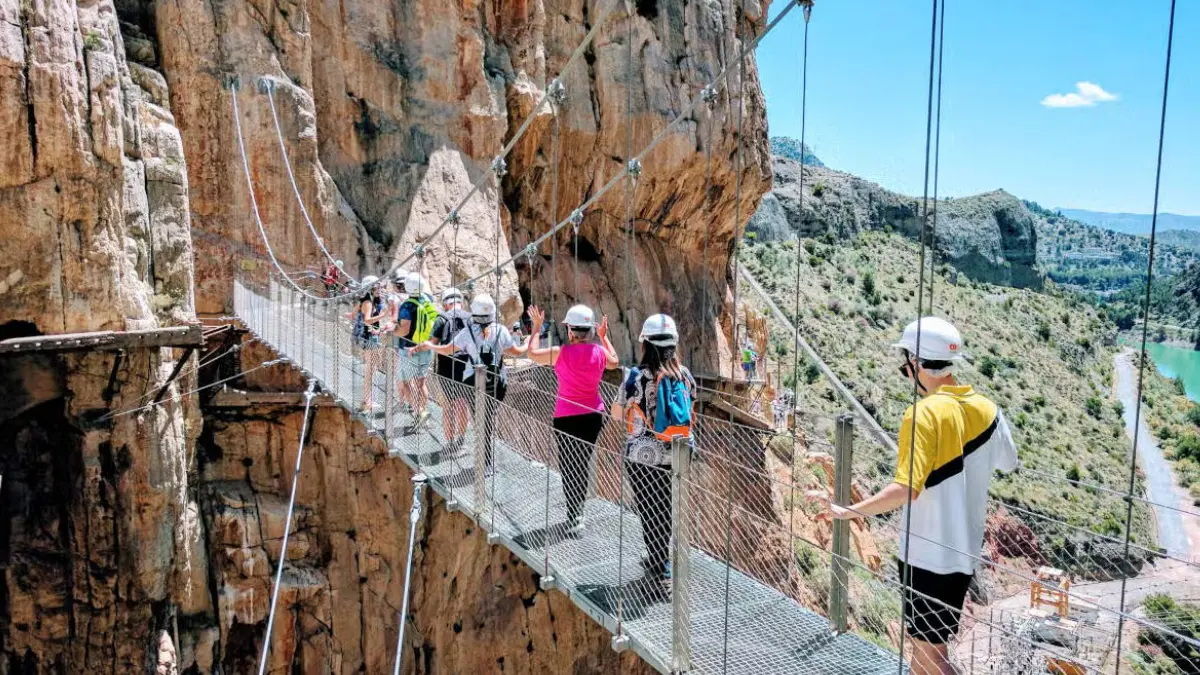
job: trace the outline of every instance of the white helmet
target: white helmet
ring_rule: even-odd
[[[478,324],[488,325],[494,322],[496,315],[496,303],[489,294],[483,293],[474,297],[470,303],[470,307],[473,321]]]
[[[453,302],[460,302],[464,300],[464,295],[456,287],[451,287],[444,289],[441,295],[441,303],[444,305]]]
[[[662,347],[676,346],[678,342],[678,332],[675,321],[669,316],[664,314],[656,314],[646,319],[644,323],[638,340]]]
[[[378,283],[379,279],[377,276],[372,275],[368,275],[363,277],[360,281],[360,287],[366,289]]]
[[[594,314],[591,308],[585,305],[580,304],[572,307],[568,310],[562,323],[570,327],[583,328],[595,328],[595,322]]]
[[[393,275],[393,279],[396,284],[402,286],[406,283],[406,280],[409,275],[407,271],[401,268],[396,270]]]
[[[899,342],[892,345],[893,348],[904,350],[923,361],[955,361],[965,358],[961,333],[946,320],[936,317],[925,317],[907,325]],[[920,332],[920,348],[918,354],[918,328]]]
[[[408,275],[404,282],[406,291],[410,297],[416,297],[421,295],[425,290],[425,284],[420,274],[415,272]]]
[[[342,268],[344,264],[342,260],[339,259],[335,261],[335,265],[338,269]]]

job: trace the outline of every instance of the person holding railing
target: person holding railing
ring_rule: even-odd
[[[433,355],[429,351],[411,352],[405,351],[430,339],[438,313],[437,306],[427,292],[427,284],[420,274],[415,272],[408,275],[404,283],[407,298],[399,306],[394,334],[400,361],[400,367],[397,375],[399,400],[409,404],[414,421],[411,430],[415,431],[428,420],[430,413],[427,408],[428,395],[427,378]]]
[[[696,397],[697,386],[691,372],[682,364],[677,352],[679,336],[674,319],[659,313],[645,320],[639,337],[642,347],[641,363],[627,372],[613,410],[614,417],[626,419],[628,434],[624,460],[642,526],[647,555],[643,561],[649,577],[669,587],[671,577],[670,542],[672,531],[671,504],[672,439],[682,436],[691,437],[692,404]]]
[[[961,334],[952,324],[934,316],[909,323],[895,348],[903,359],[900,372],[914,384],[922,399],[906,410],[899,432],[899,456],[894,482],[852,506],[829,505],[830,515],[838,520],[872,517],[901,508],[899,576],[903,591],[902,614],[907,632],[913,639],[911,671],[917,675],[943,675],[955,672],[949,661],[947,643],[957,634],[966,593],[977,566],[985,532],[988,490],[994,470],[1011,471],[1017,466],[1017,453],[1006,418],[996,404],[955,379],[955,367],[964,357]],[[827,494],[818,492],[809,495],[827,500]]]
[[[447,451],[452,456],[458,456],[466,431],[469,418],[468,404],[470,391],[464,384],[467,360],[467,354],[460,350],[448,355],[437,354],[435,363],[435,371],[438,377],[443,400],[443,428]],[[456,287],[443,290],[441,297],[443,311],[434,323],[430,340],[435,345],[449,345],[457,334],[468,327],[472,319],[471,315],[463,308],[464,296]]]
[[[553,367],[557,375],[558,384],[553,423],[567,510],[567,534],[574,536],[582,532],[585,525],[584,508],[595,444],[604,423],[604,403],[599,391],[604,371],[619,368],[620,360],[608,337],[608,319],[604,316],[597,327],[593,311],[585,305],[576,305],[569,309],[563,322],[568,332],[568,344],[561,346],[541,346],[540,342],[546,314],[535,305],[528,308],[531,321],[529,355],[536,364]]]
[[[485,393],[496,402],[484,405],[484,419],[475,421],[485,435],[485,455],[483,471],[489,474],[493,471],[494,442],[496,431],[494,422],[498,405],[504,401],[507,391],[507,371],[503,356],[521,356],[527,353],[528,345],[517,341],[506,327],[497,321],[497,309],[495,301],[488,293],[476,295],[470,304],[471,324],[456,334],[448,344],[436,344],[427,340],[409,349],[409,355],[430,351],[447,357],[459,351],[465,352],[468,358],[464,376],[464,385],[469,387],[474,402],[476,378],[484,378]]]
[[[355,344],[361,351],[364,364],[364,374],[362,398],[359,410],[363,412],[374,411],[377,407],[374,401],[374,378],[376,371],[380,369],[382,352],[378,327],[385,314],[377,277],[369,275],[361,280],[362,291],[358,298],[356,307],[352,315],[353,324],[352,335]]]

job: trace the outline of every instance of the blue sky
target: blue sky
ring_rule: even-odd
[[[1105,0],[1047,0],[1013,3],[950,0],[946,6],[939,195],[962,196],[1000,188],[1045,205],[1147,214],[1152,208],[1154,169],[1170,0],[1116,3]],[[932,0],[817,0],[809,30],[808,143],[823,162],[910,195],[922,192]],[[1200,215],[1200,1],[1178,1],[1160,211]],[[803,26],[801,11],[795,10],[760,44],[757,56],[772,135],[800,136],[800,69]],[[785,3],[775,0],[772,15]]]

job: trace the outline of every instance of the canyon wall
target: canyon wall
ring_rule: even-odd
[[[231,312],[231,277],[265,253],[259,222],[284,267],[311,270],[324,260],[305,219],[353,275],[377,273],[426,244],[426,272],[437,289],[507,258],[623,170],[626,156],[656,136],[765,23],[766,2],[677,2],[597,0],[344,3],[327,0],[0,0],[0,128],[7,145],[0,162],[0,337],[175,325]],[[19,382],[26,395],[1,418],[2,469],[0,672],[247,672],[256,659],[300,426],[298,410],[226,410],[170,398],[201,381],[191,367],[165,392],[169,404],[127,415],[166,384],[179,350],[142,349],[3,359],[6,381]],[[623,355],[642,318],[659,310],[677,314],[689,339],[729,307],[726,265],[736,230],[771,183],[764,104],[752,58],[725,77],[729,92],[679,125],[645,158],[642,176],[628,198],[622,184],[589,209],[575,244],[569,230],[500,279],[502,307],[510,320],[530,301],[564,307],[586,301],[630,327],[613,333]],[[386,669],[395,637],[410,490],[408,470],[334,408],[321,408],[313,419],[270,672],[379,672]],[[411,666],[417,672],[613,672],[619,668],[606,633],[560,596],[538,592],[533,572],[470,528],[469,521],[431,503],[418,557]],[[599,17],[597,38],[562,78],[567,91],[554,152],[554,116],[544,107],[511,155],[506,177],[488,181],[460,211],[461,225],[430,239],[446,214],[470,190]],[[276,366],[231,384],[266,391],[302,389],[300,375]],[[693,350],[698,370],[712,370],[729,351],[718,330],[716,339]],[[239,354],[246,370],[272,355],[250,343]],[[630,654],[621,672],[645,669]],[[711,156],[711,189],[706,195],[706,152]]]

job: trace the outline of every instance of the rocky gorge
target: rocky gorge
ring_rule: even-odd
[[[222,322],[231,313],[232,276],[262,261],[263,246],[252,214],[257,206],[274,252],[290,269],[312,268],[324,261],[304,219],[355,276],[379,271],[423,244],[433,286],[479,272],[523,247],[624,168],[625,158],[659,132],[766,22],[767,2],[562,0],[359,3],[277,0],[0,0],[0,271],[0,338]],[[385,673],[395,639],[411,491],[409,470],[337,407],[318,407],[307,440],[297,514],[286,524],[286,496],[302,422],[300,410],[283,406],[224,408],[186,392],[222,373],[248,371],[273,356],[260,344],[206,351],[209,367],[172,370],[189,353],[167,347],[0,357],[13,400],[0,410],[0,504],[0,672],[250,673],[264,635],[271,574],[285,525],[294,530],[268,672]],[[752,59],[731,71],[731,93],[682,122],[646,159],[626,217],[624,189],[614,190],[587,212],[576,246],[566,232],[501,280],[505,315],[557,289],[559,302],[586,301],[629,327],[656,310],[670,311],[697,328],[729,314],[727,261],[740,224],[771,184],[764,104]],[[607,633],[562,597],[539,591],[534,572],[473,529],[468,519],[433,503],[420,533],[409,672],[605,672],[646,670],[634,656],[610,651]],[[558,116],[560,151],[553,152],[554,114],[542,107],[508,159],[508,173],[498,182],[487,177],[493,156],[519,126],[592,25],[598,35],[573,68],[561,75],[568,97]],[[298,372],[279,364],[232,381],[240,390],[297,392],[305,386]],[[483,187],[462,209],[453,236],[429,237],[458,200],[480,179]],[[261,78],[268,77],[301,202],[294,196]],[[715,370],[730,353],[719,325],[697,356]],[[236,95],[255,203],[247,190],[232,109]],[[165,404],[129,414],[164,388]],[[713,173],[706,195],[704,148],[710,143]],[[622,354],[630,348],[631,328],[613,336]],[[631,221],[635,246],[623,244]]]

